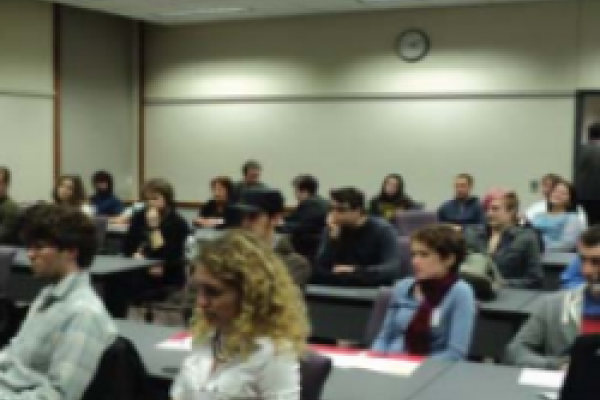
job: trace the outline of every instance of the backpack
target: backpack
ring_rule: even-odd
[[[465,260],[460,266],[459,270],[459,274],[462,279],[471,285],[475,295],[478,300],[492,300],[496,298],[504,283],[503,279],[494,261],[487,255],[479,253],[470,253]]]

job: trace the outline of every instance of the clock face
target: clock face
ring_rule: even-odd
[[[397,50],[400,57],[407,62],[415,62],[424,58],[428,53],[430,49],[430,42],[428,36],[422,31],[413,29],[405,31],[401,34],[397,42]]]

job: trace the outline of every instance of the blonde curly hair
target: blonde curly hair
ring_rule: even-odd
[[[241,298],[240,313],[234,321],[231,331],[227,336],[222,348],[225,357],[240,356],[246,358],[256,347],[256,338],[267,337],[271,339],[278,350],[292,348],[299,356],[304,350],[309,330],[305,308],[301,293],[292,281],[286,267],[274,252],[261,240],[248,231],[232,230],[219,239],[203,245],[201,253],[194,265],[205,268],[211,275],[225,284],[239,291]],[[201,312],[197,311],[191,324],[195,342],[201,343],[209,340],[214,329],[203,317]]]

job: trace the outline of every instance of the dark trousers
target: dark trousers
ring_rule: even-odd
[[[600,200],[580,200],[581,205],[586,213],[589,225],[592,226],[600,223]]]

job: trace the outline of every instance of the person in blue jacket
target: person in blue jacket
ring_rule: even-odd
[[[426,356],[436,359],[454,361],[465,359],[469,350],[476,314],[476,305],[473,291],[469,285],[458,277],[458,270],[467,253],[466,245],[462,235],[449,225],[431,225],[417,232],[411,239],[411,245],[413,260],[414,277],[404,279],[395,286],[382,328],[372,346],[372,350],[377,352]]]

